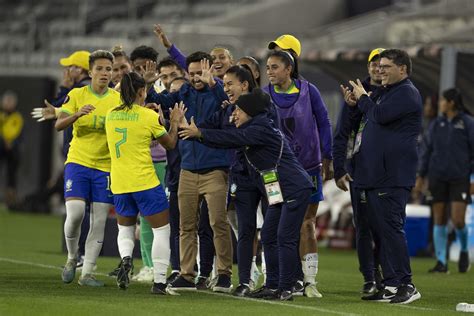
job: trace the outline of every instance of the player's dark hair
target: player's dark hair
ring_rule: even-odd
[[[451,88],[444,91],[443,91],[442,95],[448,102],[451,101],[454,103],[455,110],[458,111],[462,111],[467,113],[470,114],[470,112],[465,108],[463,100],[462,95],[459,89],[455,88]]]
[[[189,55],[186,59],[186,64],[188,68],[190,64],[195,62],[199,62],[204,59],[206,59],[209,61],[209,65],[211,66],[213,62],[212,56],[206,52],[198,51]]]
[[[242,60],[246,60],[250,62],[251,66],[252,69],[253,67],[255,71],[259,73],[259,75],[258,77],[254,77],[254,79],[258,88],[261,84],[260,68],[260,64],[259,63],[254,57],[250,56],[244,56],[239,59],[239,63]],[[243,64],[242,65],[243,67]],[[253,75],[253,72],[252,73]]]
[[[131,52],[130,56],[130,60],[133,62],[137,59],[139,58],[151,60],[154,62],[158,62],[157,61],[159,54],[155,49],[149,46],[142,45],[137,47]]]
[[[250,67],[247,65],[237,65],[230,67],[226,72],[226,74],[234,74],[238,79],[241,83],[247,81],[249,86],[248,87],[249,92],[252,92],[253,89],[256,88],[256,83],[252,74]]]
[[[298,64],[296,57],[295,59],[292,54],[286,51],[280,51],[272,50],[268,55],[267,59],[271,57],[277,57],[285,64],[285,68],[286,67],[292,66],[292,70],[290,74],[290,77],[294,79],[298,79],[299,77]]]
[[[114,60],[114,56],[111,52],[104,50],[97,50],[93,52],[92,52],[89,57],[89,68],[91,71],[96,60],[101,59],[106,59],[110,60],[113,65]]]
[[[139,90],[146,87],[146,83],[142,76],[134,72],[131,72],[124,75],[120,83],[120,91],[122,104],[114,110],[118,110],[131,109],[137,97]]]
[[[164,57],[166,58],[161,59],[158,64],[156,68],[159,74],[160,72],[161,74],[161,68],[163,67],[167,67],[174,66],[180,71],[184,74],[185,72],[185,70],[175,61],[169,57]]]

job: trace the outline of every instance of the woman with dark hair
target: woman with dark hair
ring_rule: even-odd
[[[455,227],[457,237],[460,243],[461,249],[458,265],[459,272],[467,272],[470,266],[468,247],[468,231],[465,225],[465,215],[467,204],[471,203],[470,175],[474,170],[474,119],[466,113],[462,99],[462,95],[458,89],[453,88],[444,91],[439,101],[439,107],[442,115],[433,121],[430,126],[424,142],[415,190],[420,192],[426,178],[428,178],[428,184],[432,197],[432,206],[434,221],[433,237],[437,262],[434,268],[430,269],[429,272],[447,273],[448,269],[446,252],[448,229],[447,225],[448,219],[448,203],[450,204],[451,214],[451,219]]]
[[[253,57],[251,56],[246,56],[242,57],[238,60],[237,65],[244,66],[242,65],[247,65],[249,66],[256,83],[257,87],[260,87],[261,83],[260,66],[259,62]]]
[[[301,266],[302,270],[296,278],[294,293],[298,295],[305,295],[309,297],[323,297],[317,289],[315,280],[318,269],[318,257],[315,224],[318,205],[323,198],[322,189],[322,181],[332,179],[333,175],[332,164],[332,138],[331,125],[326,107],[317,88],[306,80],[299,79],[295,67],[295,59],[288,51],[271,51],[267,60],[266,70],[270,83],[264,89],[271,97],[278,114],[280,128],[288,139],[291,147],[299,161],[312,178],[315,189],[310,200],[301,230],[300,247]]]
[[[184,113],[181,106],[175,105],[170,114],[171,125],[168,133],[159,122],[159,115],[154,111],[143,106],[147,95],[145,81],[139,74],[133,73],[124,74],[121,83],[121,98],[124,103],[108,111],[105,125],[108,146],[111,158],[111,189],[114,194],[114,203],[116,208],[118,229],[117,243],[122,260],[120,268],[117,274],[117,285],[122,289],[127,289],[129,282],[129,276],[132,266],[132,256],[134,245],[135,227],[138,213],[145,217],[152,228],[154,235],[151,253],[154,276],[154,284],[151,290],[152,294],[171,294],[166,284],[166,275],[169,263],[170,249],[169,205],[163,188],[155,172],[152,160],[150,146],[153,139],[157,139],[159,143],[167,149],[172,149],[176,146],[178,122],[183,118]]]
[[[196,139],[207,145],[219,148],[236,148],[238,167],[232,166],[232,176],[239,181],[235,192],[248,200],[240,202],[247,207],[241,211],[247,212],[239,217],[239,239],[243,238],[242,223],[248,223],[246,229],[247,239],[246,263],[242,262],[239,256],[239,275],[241,283],[237,289],[240,296],[280,300],[292,300],[292,279],[296,271],[294,260],[297,255],[298,235],[310,197],[312,185],[309,176],[295,157],[284,136],[274,125],[268,114],[271,104],[270,98],[260,89],[254,89],[251,93],[243,94],[235,101],[235,107],[232,115],[236,128],[222,129],[195,126],[194,120],[179,133],[180,137]],[[265,286],[251,293],[244,282],[249,280],[250,264],[249,258],[252,254],[252,245],[255,232],[256,208],[262,196],[269,204],[261,234],[264,247],[267,266],[267,278]],[[247,265],[247,275],[243,276],[242,263]],[[252,219],[241,222],[247,216]],[[239,209],[237,199],[236,204],[238,214]]]

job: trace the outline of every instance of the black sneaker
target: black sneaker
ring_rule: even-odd
[[[209,289],[208,285],[209,281],[209,278],[208,277],[200,276],[199,278],[198,276],[195,286],[197,290],[207,290]]]
[[[133,264],[131,256],[127,256],[122,259],[121,263],[120,268],[117,274],[117,284],[120,289],[125,290],[128,288],[130,280],[130,273],[132,269]]]
[[[175,271],[170,274],[166,280],[166,283],[169,284],[175,281],[179,276],[180,275],[179,272]]]
[[[275,289],[271,289],[265,286],[262,286],[262,287],[250,293],[249,293],[248,297],[259,299],[264,299],[273,298],[275,297],[275,293],[279,290]]]
[[[292,292],[293,296],[303,296],[304,294],[304,289],[305,289],[303,281],[298,280],[293,286],[292,288]]]
[[[196,287],[194,283],[190,281],[189,281],[182,276],[181,275],[175,279],[170,285],[172,290],[181,291],[181,290],[192,291],[196,290]]]
[[[377,290],[376,282],[372,281],[368,281],[370,282],[365,282],[361,290],[361,293],[364,294],[374,294],[378,291]]]
[[[467,251],[461,251],[460,254],[458,265],[458,269],[460,273],[465,273],[469,271],[470,267],[469,252]]]
[[[279,294],[279,300],[282,301],[293,301],[293,295],[291,291],[281,291]]]
[[[248,297],[250,293],[250,288],[248,284],[239,284],[239,285],[235,290],[233,293],[234,296],[243,297]]]
[[[402,285],[397,288],[397,292],[395,296],[390,302],[392,304],[408,304],[412,302],[421,298],[421,295],[417,290],[414,285],[410,284],[406,285]]]
[[[436,266],[431,269],[427,272],[432,273],[448,273],[448,268],[446,263],[446,265],[441,262],[442,261],[437,261]]]
[[[214,292],[229,293],[231,292],[233,287],[232,285],[230,276],[225,274],[220,274],[219,273],[218,278],[216,285],[212,289]]]
[[[397,292],[391,290],[386,287],[384,289],[373,294],[372,295],[364,296],[360,299],[368,301],[385,302],[390,302],[395,296]]]

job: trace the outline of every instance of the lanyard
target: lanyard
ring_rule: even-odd
[[[281,131],[278,131],[281,137],[281,144],[279,156],[276,162],[275,168],[274,169],[276,170],[281,160],[284,146],[284,140]],[[246,153],[246,150],[244,150],[244,154],[247,161],[252,168],[258,173],[262,173],[263,172],[259,170],[249,159]]]

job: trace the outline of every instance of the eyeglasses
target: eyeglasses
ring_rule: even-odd
[[[378,65],[377,68],[379,68],[381,70],[386,70],[394,66],[395,65]]]

